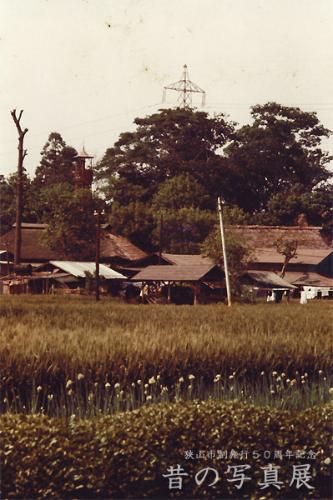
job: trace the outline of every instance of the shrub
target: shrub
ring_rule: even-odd
[[[76,498],[164,498],[175,496],[203,498],[250,498],[294,498],[301,497],[330,498],[329,453],[329,443],[331,432],[332,409],[327,406],[313,408],[300,413],[281,411],[236,403],[198,402],[187,403],[151,405],[132,412],[127,412],[116,416],[82,420],[73,417],[69,419],[51,419],[41,415],[28,416],[7,414],[1,418],[4,437],[2,448],[3,495],[7,498],[43,498],[47,497]],[[312,477],[310,483],[315,489],[289,487],[292,464],[310,463]],[[227,465],[245,464],[252,465],[251,473],[252,480],[239,491],[232,482],[227,482]],[[219,458],[185,459],[186,451],[216,451],[223,450],[248,451],[248,459]],[[263,472],[260,467],[267,466],[269,462],[279,465],[279,480],[283,482],[281,492],[272,488],[260,490],[257,483],[263,481]],[[181,465],[189,475],[184,480],[183,490],[168,490],[168,479],[163,477],[169,466]],[[199,487],[194,480],[194,474],[205,467],[212,467],[218,470],[223,479],[212,488],[206,483]],[[253,456],[254,452],[262,454],[267,451],[279,450],[292,452],[294,457],[282,461]],[[316,459],[296,458],[296,453],[303,451],[306,456],[312,451],[316,453]]]

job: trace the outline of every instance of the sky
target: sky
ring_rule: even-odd
[[[163,87],[180,79],[183,65],[187,64],[191,80],[206,91],[206,112],[223,112],[240,124],[251,123],[250,106],[275,101],[288,106],[297,106],[306,111],[316,111],[321,122],[333,131],[333,0],[0,0],[0,58],[1,62],[0,91],[1,128],[0,133],[0,174],[8,175],[17,169],[17,132],[10,114],[11,109],[24,110],[21,122],[29,130],[25,137],[25,146],[28,152],[25,162],[26,169],[32,176],[40,159],[40,154],[49,134],[54,131],[61,133],[67,144],[79,149],[84,145],[96,162],[101,159],[107,148],[112,146],[122,132],[134,129],[133,120],[150,114],[165,106],[172,107],[177,104],[177,93],[167,91],[166,104],[162,104]],[[333,153],[333,137],[323,143],[323,148]],[[201,109],[201,101],[194,99],[194,105]]]

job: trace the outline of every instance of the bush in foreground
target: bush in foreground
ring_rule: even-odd
[[[234,402],[222,404],[210,401],[172,404],[150,405],[135,411],[108,417],[80,420],[73,416],[69,419],[51,419],[42,415],[27,416],[6,414],[1,420],[4,433],[2,458],[3,496],[10,498],[60,497],[65,498],[139,498],[143,497],[158,498],[178,497],[215,498],[298,498],[330,498],[330,463],[329,442],[331,435],[332,409],[328,406],[315,407],[300,413],[275,410],[271,408],[259,408]],[[263,482],[263,468],[270,463],[279,466],[279,480],[283,483],[280,491],[272,486],[261,491],[258,483]],[[290,487],[293,465],[309,464],[310,484],[315,489],[297,488],[295,483]],[[179,464],[189,476],[183,476],[183,489],[168,489],[168,478],[163,477],[170,467]],[[227,482],[234,475],[227,472],[228,465],[232,466],[244,464],[251,465],[244,473],[251,478],[239,491],[235,486],[239,482]],[[215,478],[209,475],[200,487],[195,483],[195,474],[206,467],[215,468],[222,479],[213,486],[207,486]],[[275,451],[282,451],[284,455],[282,460],[273,456]],[[185,454],[191,449],[195,456],[186,460]],[[227,450],[227,458],[220,457],[218,452]],[[238,457],[230,456],[231,449],[238,453]],[[209,455],[195,458],[202,451]],[[247,452],[247,456],[239,457],[240,451]],[[264,452],[270,452],[271,456],[264,457]]]

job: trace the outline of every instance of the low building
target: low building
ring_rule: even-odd
[[[241,239],[250,247],[253,257],[250,268],[252,270],[272,271],[279,274],[281,272],[284,261],[284,256],[277,251],[275,242],[279,239],[286,241],[297,241],[297,246],[296,255],[290,261],[287,266],[288,271],[299,272],[315,272],[322,275],[333,277],[333,248],[332,241],[323,235],[321,227],[311,226],[294,226],[290,227],[276,226],[249,226],[233,225],[225,229]]]
[[[94,262],[51,261],[39,267],[37,271],[32,271],[28,274],[17,275],[19,274],[3,276],[0,280],[0,293],[5,294],[31,293],[34,294],[46,294],[55,292],[62,293],[80,293],[92,291],[95,280],[95,272],[96,268]],[[105,265],[100,264],[101,292],[107,293],[115,289],[114,284],[123,281],[126,277]],[[90,279],[91,291],[87,285]]]
[[[149,254],[145,252],[132,243],[125,237],[112,233],[111,228],[109,224],[103,224],[101,228],[101,238],[100,261],[103,263],[113,265],[113,267],[120,266],[129,266],[148,258]],[[28,223],[22,223],[21,263],[39,264],[47,262],[51,260],[70,260],[67,256],[55,250],[52,250],[43,244],[41,236],[48,224]],[[15,223],[12,229],[7,233],[0,237],[0,248],[6,248],[13,255],[15,246]]]
[[[203,302],[204,289],[211,284],[217,285],[220,292],[219,300],[223,300],[224,296],[224,272],[217,266],[211,263],[204,263],[206,264],[194,265],[154,265],[146,267],[131,278],[131,282],[139,282],[148,285],[157,285],[158,288],[163,287],[165,291],[165,297],[167,302],[176,302],[175,298],[175,285],[185,285],[190,292],[194,304]],[[149,300],[149,289],[147,294]]]

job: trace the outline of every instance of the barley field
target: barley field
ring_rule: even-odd
[[[64,408],[66,414],[77,407],[90,415],[94,410],[131,409],[147,401],[162,401],[180,398],[235,398],[282,407],[303,407],[327,401],[329,397],[332,338],[332,306],[329,302],[311,303],[305,307],[297,304],[236,305],[230,309],[224,306],[144,306],[128,305],[106,299],[97,304],[88,298],[27,297],[3,297],[0,311],[0,357],[2,369],[1,385],[7,407],[13,411],[35,411],[41,406],[52,414],[60,415]]]
[[[61,297],[11,296],[2,298],[0,307],[1,425],[5,441],[0,456],[3,466],[3,491],[6,498],[142,498],[200,497],[206,498],[277,498],[274,491],[262,491],[251,483],[241,493],[230,484],[200,489],[189,482],[183,491],[168,491],[163,474],[171,464],[181,464],[194,474],[197,463],[185,461],[184,455],[189,448],[212,450],[218,447],[264,450],[268,448],[307,454],[313,452],[317,458],[311,465],[314,489],[294,491],[288,490],[288,463],[283,461],[281,473],[286,484],[284,492],[292,498],[330,498],[331,490],[329,447],[333,414],[330,402],[333,390],[331,377],[333,304],[327,301],[313,302],[303,306],[297,303],[279,304],[235,305],[230,309],[223,305],[201,306],[126,305],[116,300],[104,299],[98,304],[86,297]],[[257,478],[267,464],[265,459],[249,459]],[[199,463],[208,467],[226,467],[233,464],[232,460],[221,463],[212,458]],[[114,471],[121,471],[122,479],[116,479]]]

